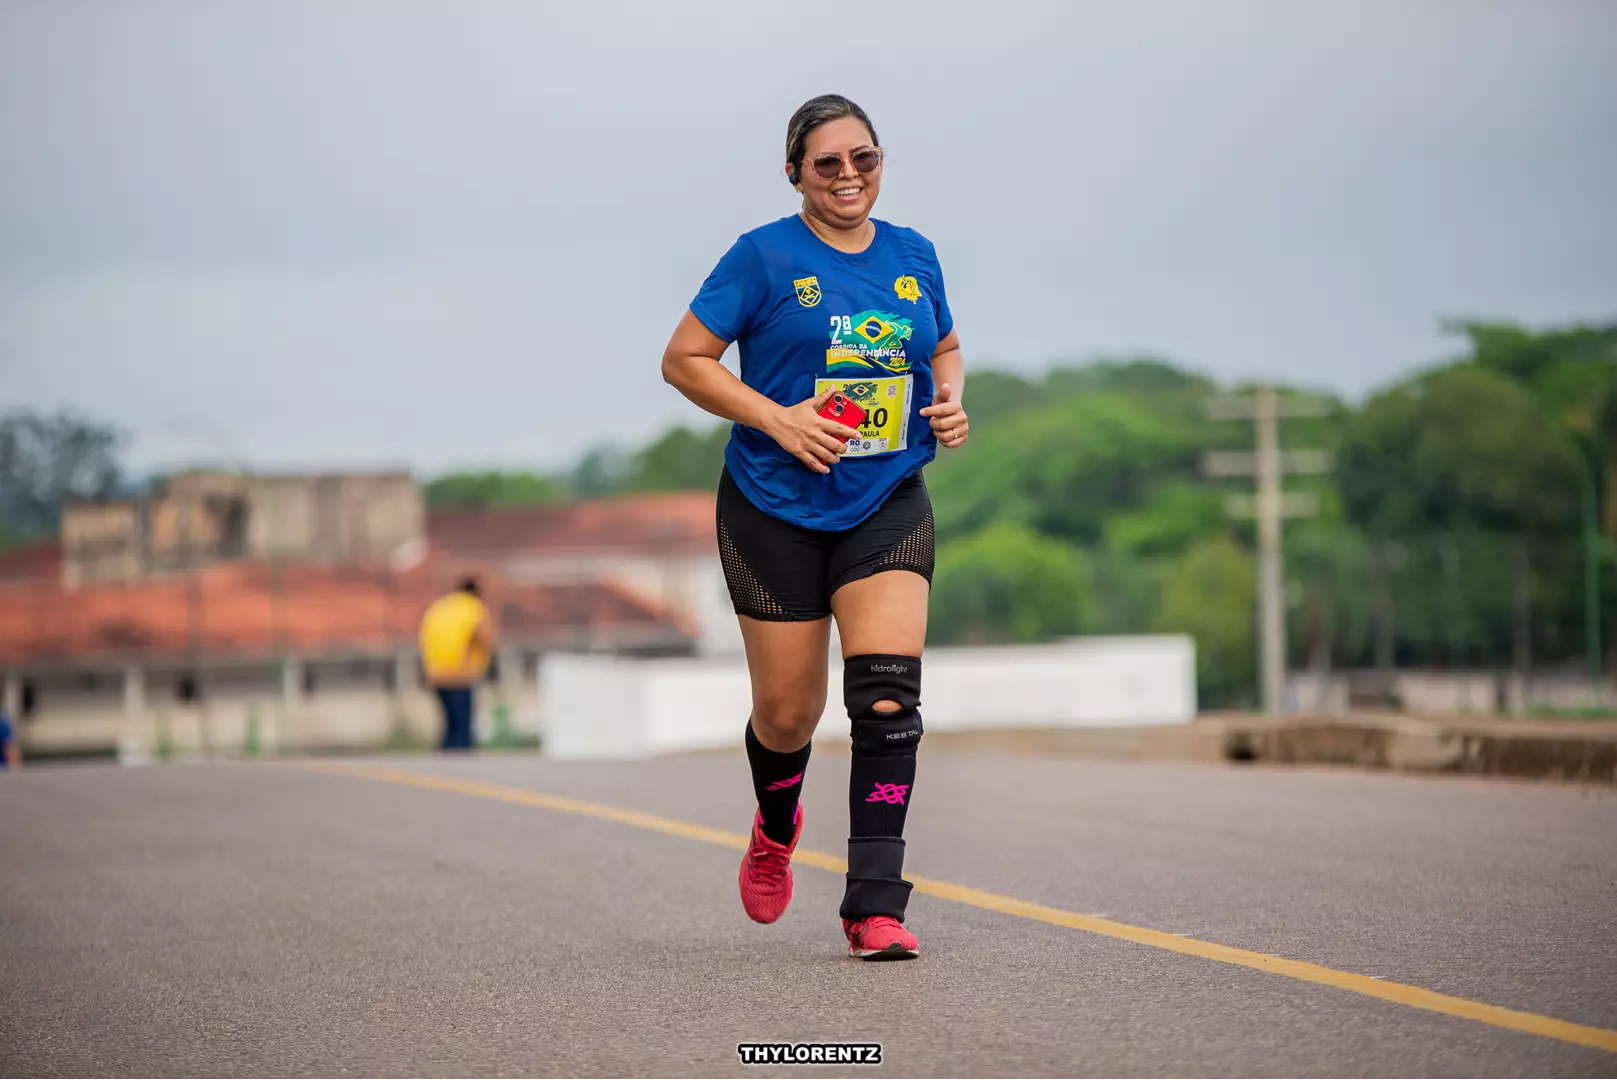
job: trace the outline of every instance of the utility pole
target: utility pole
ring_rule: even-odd
[[[1334,467],[1328,452],[1317,450],[1281,451],[1278,426],[1281,419],[1327,415],[1332,409],[1325,403],[1305,401],[1281,402],[1273,387],[1261,387],[1249,398],[1216,398],[1206,407],[1209,417],[1219,420],[1252,420],[1256,428],[1256,453],[1211,452],[1204,459],[1204,472],[1214,477],[1255,476],[1257,484],[1256,499],[1249,495],[1231,495],[1226,504],[1229,514],[1258,520],[1260,608],[1259,621],[1261,692],[1264,713],[1273,716],[1282,712],[1286,663],[1283,583],[1282,518],[1312,516],[1318,512],[1317,498],[1305,493],[1283,492],[1284,473],[1322,473]]]

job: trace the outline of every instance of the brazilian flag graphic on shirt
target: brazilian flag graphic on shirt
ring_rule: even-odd
[[[911,366],[904,346],[914,332],[910,320],[888,312],[867,310],[850,317],[844,316],[835,320],[830,334],[831,342],[826,355],[826,370],[827,374],[888,373],[900,374],[908,372]]]

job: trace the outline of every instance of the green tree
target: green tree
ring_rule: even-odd
[[[616,493],[622,490],[627,483],[631,462],[628,454],[614,446],[597,446],[588,451],[569,475],[568,486],[576,498],[595,498]]]
[[[1154,632],[1164,578],[1176,555],[1145,555],[1104,544],[1084,548],[1086,561],[1090,568],[1098,611],[1092,631],[1105,634],[1137,634]]]
[[[1206,377],[1186,371],[1173,363],[1156,357],[1103,358],[1078,366],[1059,366],[1052,369],[1045,379],[1044,392],[1049,399],[1094,394],[1115,394],[1142,397],[1159,404],[1173,402],[1177,405],[1193,407],[1216,390],[1216,384]]]
[[[1465,336],[1471,347],[1470,363],[1507,377],[1527,388],[1552,417],[1575,430],[1585,430],[1607,384],[1617,370],[1617,324],[1572,326],[1537,332],[1513,323],[1460,321],[1447,324],[1447,329]]]
[[[1454,367],[1401,385],[1375,396],[1351,423],[1339,453],[1337,474],[1348,519],[1372,535],[1410,537],[1435,532],[1479,528],[1508,532],[1559,530],[1577,519],[1581,462],[1570,437],[1543,412],[1529,393],[1505,376],[1479,367]]]
[[[1039,380],[1033,380],[1012,372],[967,370],[965,403],[974,431],[989,430],[1002,416],[1020,409],[1036,406],[1048,400],[1045,388]]]
[[[1602,392],[1593,417],[1593,433],[1606,466],[1604,480],[1605,501],[1603,531],[1610,541],[1617,542],[1617,371],[1614,371]]]
[[[1157,484],[1171,478],[1189,479],[1198,476],[1198,460],[1207,432],[1153,410],[1146,402],[1124,396],[1100,394],[1070,398],[1011,412],[974,436],[967,453],[943,456],[931,474],[937,529],[943,538],[963,536],[997,522],[1012,522],[1084,545],[1099,541],[1108,514],[1142,505]]]
[[[1095,610],[1091,581],[1082,555],[1072,546],[1013,524],[1001,524],[943,545],[938,552],[929,623],[929,637],[937,644],[1035,642],[1082,632],[1093,625]]]
[[[1255,697],[1256,663],[1255,633],[1256,571],[1253,555],[1236,544],[1227,534],[1201,538],[1178,557],[1165,575],[1155,629],[1159,632],[1189,634],[1196,643],[1199,696],[1204,706],[1227,707],[1250,705]]]
[[[1594,417],[1594,430],[1602,445],[1603,450],[1609,458],[1617,459],[1617,371],[1613,371],[1601,393]]]
[[[565,485],[551,477],[528,472],[483,471],[453,473],[436,478],[425,485],[425,498],[430,507],[465,507],[510,508],[548,505],[563,501],[569,496]]]
[[[707,428],[676,427],[632,456],[627,470],[626,489],[634,491],[715,490],[723,467],[725,450],[730,434],[730,425],[721,423]]]
[[[1291,664],[1327,668],[1342,664],[1368,663],[1372,654],[1373,592],[1374,584],[1370,544],[1359,530],[1340,520],[1324,517],[1287,523],[1284,545],[1285,573],[1289,592],[1298,599],[1288,619]]]
[[[1024,410],[1074,398],[1106,394],[1146,401],[1156,408],[1170,407],[1178,413],[1195,412],[1199,401],[1214,388],[1209,380],[1187,373],[1165,361],[1154,358],[1104,359],[1080,365],[1056,365],[1039,377],[1030,377],[1008,371],[968,370],[966,400],[974,431],[992,431],[1003,417]]]
[[[1102,528],[1106,546],[1110,550],[1131,555],[1172,555],[1182,550],[1198,538],[1225,528],[1228,518],[1221,493],[1210,485],[1191,480],[1171,479],[1155,485],[1138,508],[1119,509],[1105,518]]]
[[[29,542],[30,536],[14,529],[3,517],[0,517],[0,552],[5,552]]]
[[[1530,567],[1535,646],[1562,654],[1574,645],[1565,628],[1578,625],[1578,575],[1563,572],[1576,562],[1575,540],[1586,460],[1569,432],[1512,376],[1481,365],[1457,365],[1418,377],[1372,398],[1350,425],[1339,454],[1338,476],[1347,518],[1367,536],[1392,599],[1395,653],[1403,661],[1465,665],[1503,663],[1511,654],[1515,627],[1512,603],[1522,566]]]
[[[64,500],[105,497],[118,492],[123,474],[117,457],[125,439],[121,431],[69,411],[48,414],[22,409],[0,418],[0,542],[18,543],[55,532]]]

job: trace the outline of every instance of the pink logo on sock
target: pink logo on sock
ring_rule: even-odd
[[[765,790],[783,790],[795,785],[800,782],[804,774],[802,772],[789,778],[771,783]]]
[[[895,805],[904,805],[909,785],[905,784],[890,784],[877,782],[875,786],[873,792],[865,801],[869,803],[882,802]]]

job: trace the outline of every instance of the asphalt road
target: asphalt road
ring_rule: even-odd
[[[448,790],[270,764],[40,768],[0,779],[0,1071],[7,1075],[958,1075],[1614,1076],[1617,1053],[932,895],[916,895],[909,914],[924,954],[908,963],[866,964],[847,958],[836,915],[840,877],[801,865],[793,908],[770,928],[746,921],[736,895],[737,852],[703,839],[521,801],[524,790],[635,809],[735,834],[746,830],[751,802],[741,755],[712,755],[629,764],[564,765],[523,757],[377,760],[384,768],[456,778]],[[912,873],[1054,908],[1318,965],[1595,1028],[1617,1030],[1617,793],[1609,789],[1304,770],[926,755],[908,829]],[[882,1068],[744,1068],[738,1041],[880,1041]],[[817,753],[807,776],[805,849],[844,854],[846,759]]]

